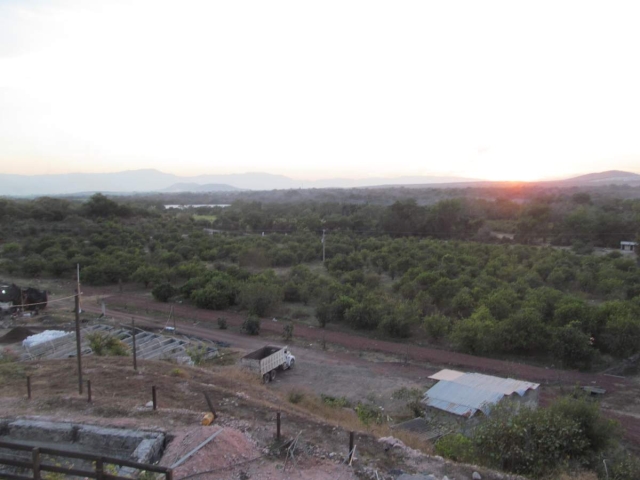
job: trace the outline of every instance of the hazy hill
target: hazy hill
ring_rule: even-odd
[[[349,188],[379,185],[389,185],[414,183],[437,184],[445,182],[462,182],[470,179],[454,177],[411,177],[348,179],[340,178],[311,181],[300,181],[285,176],[258,172],[252,172],[239,174],[205,175],[183,177],[165,173],[152,169],[107,173],[83,173],[48,175],[22,175],[0,174],[0,195],[14,196],[55,195],[75,194],[81,192],[137,193],[146,192],[168,192],[191,191],[196,192],[246,190],[264,190],[310,188]]]
[[[410,188],[454,188],[504,185],[509,182],[489,182],[460,177],[405,176],[392,178],[373,177],[360,179],[337,178],[313,181],[300,181],[281,175],[256,172],[237,174],[213,175],[205,175],[182,177],[152,169],[107,173],[82,173],[51,175],[22,175],[0,174],[0,195],[11,196],[67,195],[82,192],[108,192],[112,194],[158,192],[174,193],[179,192],[230,192],[238,190],[280,190],[306,188],[351,188],[400,186]],[[640,174],[620,171],[609,171],[584,175],[569,179],[550,182],[538,182],[545,185],[570,186],[588,186],[621,185],[640,186]]]
[[[162,190],[162,192],[174,193],[179,192],[210,192],[233,191],[240,191],[241,189],[230,185],[224,184],[208,184],[186,183],[176,183],[167,188]]]
[[[618,185],[623,184],[625,185],[640,186],[640,174],[629,172],[614,170],[596,173],[592,173],[564,180],[557,181],[552,183],[571,185],[572,186],[592,186],[611,185],[613,184]]]

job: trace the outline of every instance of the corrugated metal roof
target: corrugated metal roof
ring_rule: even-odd
[[[429,376],[429,378],[437,380],[454,380],[459,377],[464,375],[466,373],[448,369],[443,369],[433,375]]]
[[[510,395],[517,392],[520,396],[525,394],[528,389],[537,389],[540,385],[529,382],[516,380],[508,378],[504,378],[474,373],[468,373],[456,378],[453,382],[475,388],[479,388],[501,393],[505,395]]]
[[[490,412],[491,407],[498,402],[505,396],[515,393],[521,396],[531,389],[537,389],[539,384],[473,373],[466,373],[459,375],[455,375],[456,371],[444,370],[429,378],[445,377],[434,386],[426,392],[423,402],[429,406],[462,416],[471,417],[479,410],[486,414]]]
[[[488,415],[491,406],[501,400],[504,396],[504,394],[484,389],[476,388],[450,381],[443,380],[428,390],[425,396],[425,401],[427,405],[459,415],[468,417],[473,416],[479,409]]]

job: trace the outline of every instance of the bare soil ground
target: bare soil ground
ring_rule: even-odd
[[[161,465],[171,465],[218,429],[223,428],[221,435],[177,469],[175,478],[182,480],[189,478],[222,479],[240,478],[265,479],[336,479],[371,478],[377,470],[382,478],[393,478],[384,473],[393,468],[411,472],[424,471],[462,479],[471,478],[474,467],[455,464],[404,449],[392,448],[378,441],[377,436],[389,434],[389,430],[368,429],[357,422],[354,413],[334,408],[334,415],[310,407],[288,403],[278,391],[262,384],[254,377],[234,367],[213,367],[208,369],[192,367],[178,367],[167,362],[141,361],[137,372],[133,371],[131,358],[84,357],[84,378],[92,381],[93,403],[77,393],[76,360],[71,359],[15,364],[24,369],[19,375],[4,378],[0,392],[0,410],[5,418],[25,417],[161,430],[173,437],[161,461]],[[199,425],[207,407],[203,394],[205,390],[210,396],[218,414],[214,425],[206,427]],[[357,457],[350,468],[344,461],[348,451],[348,430],[356,430]],[[282,442],[275,441],[275,419],[277,411],[282,411]],[[154,411],[145,405],[150,401],[152,384],[158,388],[158,410]],[[33,399],[26,399],[25,374],[32,376]],[[296,438],[295,458],[287,457],[285,447]],[[484,478],[498,478],[494,473],[481,470]]]

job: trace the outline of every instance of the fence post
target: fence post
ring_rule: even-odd
[[[32,397],[31,390],[31,377],[29,376],[27,376],[27,392],[29,401]]]
[[[87,380],[87,386],[88,398],[88,402],[91,403],[92,401],[92,396],[91,381],[89,380]]]
[[[165,479],[168,480],[173,480],[173,470],[170,468],[169,467],[165,473]]]
[[[216,420],[217,416],[216,412],[213,406],[213,404],[207,392],[203,392],[205,397],[205,399],[212,414],[213,414],[214,420]]]
[[[157,402],[156,385],[152,386],[152,398],[153,410],[157,410]]]
[[[95,468],[96,472],[96,480],[103,480],[104,474],[104,468],[102,456],[96,460]]]
[[[277,430],[276,439],[279,441],[281,437],[281,412],[277,412]]]
[[[40,467],[40,455],[39,448],[35,447],[32,451],[32,459],[33,479],[36,480],[41,480]]]
[[[134,371],[137,371],[137,353],[136,338],[135,325],[135,321],[133,317],[132,318],[132,336],[133,358],[133,365]]]

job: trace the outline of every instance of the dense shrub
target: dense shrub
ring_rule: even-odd
[[[152,294],[155,299],[162,302],[167,302],[170,298],[176,294],[176,290],[171,284],[167,283],[163,283],[156,286],[152,289]]]
[[[249,316],[244,320],[242,327],[243,332],[249,335],[259,335],[260,331],[260,319],[254,316]]]

